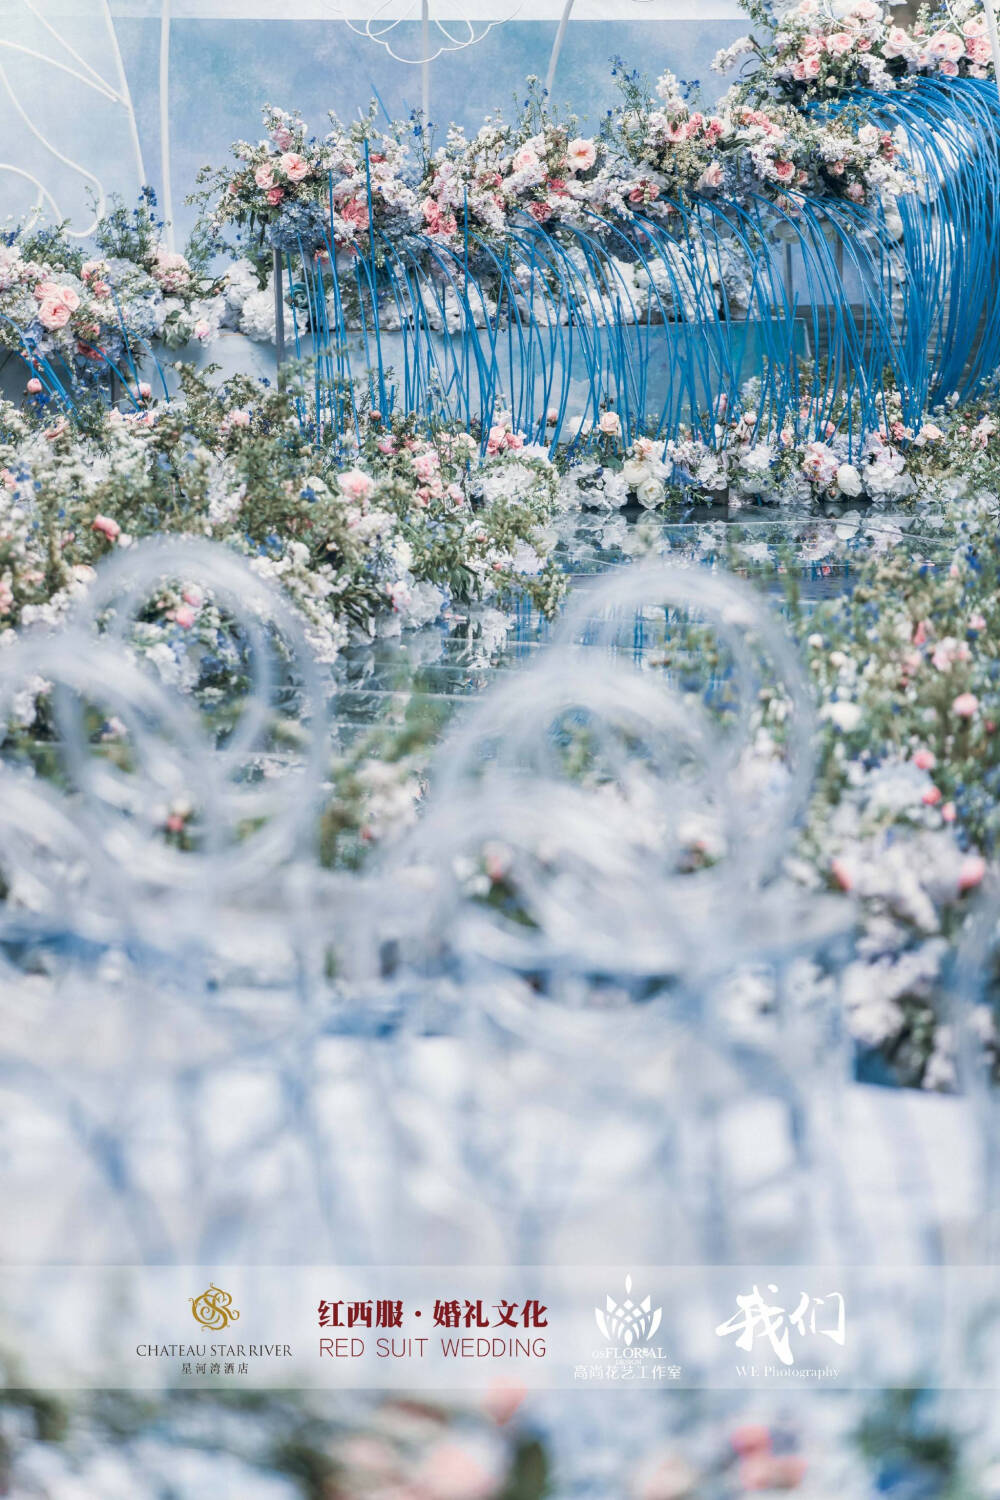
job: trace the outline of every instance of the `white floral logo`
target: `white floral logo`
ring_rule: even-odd
[[[620,1341],[628,1347],[651,1338],[660,1327],[662,1308],[652,1309],[650,1294],[639,1302],[632,1299],[632,1278],[628,1275],[625,1280],[625,1299],[619,1302],[609,1294],[606,1298],[606,1308],[595,1308],[595,1318],[602,1335],[615,1345]]]

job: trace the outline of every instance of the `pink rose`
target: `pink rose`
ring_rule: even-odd
[[[308,174],[310,169],[307,161],[300,154],[293,152],[285,152],[280,158],[279,166],[291,182],[301,182]]]
[[[965,44],[962,38],[954,33],[946,31],[940,31],[931,38],[927,49],[932,57],[957,63],[962,57],[965,51]]]
[[[36,377],[31,377],[26,384],[26,390],[28,394],[35,395],[41,393],[43,389],[41,380]]]
[[[513,172],[520,172],[528,170],[538,165],[539,159],[534,149],[529,146],[522,146],[514,155],[512,161]]]
[[[500,1485],[480,1464],[477,1458],[457,1443],[441,1442],[427,1453],[418,1476],[422,1491],[432,1500],[491,1500],[499,1491]]]
[[[120,535],[121,529],[118,523],[111,518],[99,514],[91,524],[93,530],[105,536],[109,542],[114,543]]]
[[[371,496],[375,487],[373,479],[362,471],[355,469],[344,472],[338,476],[338,484],[341,491],[356,503],[363,503]]]
[[[909,51],[911,44],[910,36],[902,27],[890,27],[883,49],[883,53],[887,60],[903,56]]]
[[[830,54],[834,56],[842,55],[850,50],[854,40],[848,31],[829,34],[826,39],[826,47]]]
[[[615,436],[619,435],[621,431],[621,424],[619,415],[613,411],[605,411],[600,416],[598,425],[601,432],[606,435]]]
[[[281,202],[285,195],[283,189],[275,185],[266,191],[266,197],[268,204],[272,206],[276,206]]]
[[[913,763],[918,769],[928,771],[933,770],[936,765],[936,756],[928,749],[922,748],[913,755]]]
[[[964,893],[980,885],[986,873],[986,862],[980,855],[969,855],[964,859],[960,868],[958,883],[960,893]]]
[[[273,163],[269,161],[264,161],[255,170],[254,175],[254,179],[257,186],[263,189],[268,189],[274,186],[274,180]]]
[[[71,313],[77,310],[80,305],[80,299],[77,293],[70,287],[61,287],[59,290],[59,298]]]
[[[279,125],[272,131],[271,136],[272,140],[281,152],[288,152],[293,143],[294,138],[292,133],[285,125]]]
[[[807,1465],[805,1460],[795,1455],[780,1455],[763,1454],[750,1456],[741,1463],[739,1476],[742,1487],[748,1491],[759,1491],[797,1488],[805,1476]]]
[[[62,289],[55,283],[51,281],[44,281],[37,284],[34,290],[34,297],[38,302],[47,301],[59,300]]]
[[[250,426],[251,421],[251,415],[249,411],[245,409],[236,409],[229,414],[228,421],[231,427],[245,428]]]
[[[65,327],[70,320],[71,312],[68,306],[61,300],[54,300],[48,299],[42,302],[39,311],[39,318],[44,327],[50,331],[54,331]]]
[[[723,177],[723,169],[719,161],[712,161],[699,178],[698,185],[699,189],[703,190],[715,188],[721,184]]]
[[[967,692],[957,696],[952,703],[952,710],[957,716],[968,719],[973,717],[979,707],[979,701],[975,694]]]
[[[735,1429],[730,1436],[730,1445],[736,1453],[742,1456],[771,1451],[771,1435],[768,1428],[760,1424],[747,1424]]]

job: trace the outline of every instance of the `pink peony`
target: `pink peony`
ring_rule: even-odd
[[[596,147],[592,140],[578,137],[571,141],[567,149],[568,159],[571,170],[578,172],[588,171],[594,164],[596,159]]]

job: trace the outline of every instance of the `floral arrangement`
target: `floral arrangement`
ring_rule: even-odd
[[[958,480],[972,492],[984,492],[997,483],[997,422],[988,399],[949,405],[914,419],[904,415],[901,393],[891,387],[885,392],[878,423],[852,451],[850,433],[865,430],[859,405],[840,398],[825,417],[818,416],[806,391],[795,421],[776,429],[760,424],[758,380],[754,378],[744,389],[745,411],[730,418],[724,397],[717,402],[711,438],[687,430],[667,442],[652,436],[639,437],[622,452],[621,423],[613,409],[603,412],[597,424],[582,423],[592,451],[582,458],[571,451],[565,455],[563,489],[567,495],[579,490],[575,503],[608,510],[635,504],[649,510],[682,506],[695,498],[736,508],[749,503],[799,506],[832,503],[896,504],[920,492],[923,503]]]
[[[797,104],[826,100],[856,88],[893,90],[917,75],[989,77],[994,67],[985,15],[978,0],[962,0],[933,9],[922,5],[917,22],[909,29],[892,23],[890,8],[880,0],[848,0],[843,4],[824,6],[820,0],[800,0],[776,17],[775,8],[764,0],[749,0],[745,7],[766,36],[766,42],[747,35],[717,55],[714,67],[725,73],[740,59],[752,59],[756,64],[748,84],[755,92],[765,83]]]
[[[579,135],[575,118],[561,124],[551,119],[534,85],[529,79],[529,99],[521,119],[508,126],[499,114],[484,125],[470,141],[459,127],[450,127],[445,144],[433,153],[420,186],[425,232],[434,238],[459,239],[467,223],[475,231],[498,239],[528,214],[538,223],[553,226],[561,222],[586,227],[588,210],[601,203],[599,162],[604,153],[601,142]]]
[[[240,140],[233,147],[237,171],[203,169],[198,180],[204,186],[194,200],[210,206],[206,221],[209,232],[219,237],[230,224],[243,231],[246,253],[261,264],[260,245],[293,252],[322,252],[331,246],[346,251],[369,245],[369,232],[399,236],[419,229],[422,223],[408,146],[395,133],[376,130],[373,110],[366,119],[345,126],[331,113],[331,129],[321,141],[310,137],[301,116],[267,105],[263,112],[266,137],[255,144]]]
[[[604,210],[625,214],[630,206],[645,214],[668,218],[677,212],[677,199],[699,195],[741,201],[751,193],[770,195],[785,212],[796,212],[796,193],[867,203],[887,203],[914,188],[904,164],[902,136],[876,127],[857,109],[843,108],[831,120],[808,114],[792,103],[774,100],[765,89],[731,89],[708,115],[694,107],[669,71],[658,80],[652,97],[635,74],[624,75],[625,102],[605,125],[605,137],[618,145],[625,158],[618,173],[605,179],[603,201]]]
[[[490,432],[482,464],[479,441],[463,432],[420,433],[412,420],[387,424],[366,416],[353,450],[317,445],[299,424],[294,385],[279,392],[237,377],[218,389],[188,370],[183,373],[183,397],[161,407],[146,386],[141,391],[142,409],[132,414],[94,406],[86,430],[52,414],[41,396],[27,412],[0,405],[0,622],[6,629],[58,619],[104,552],[144,535],[168,532],[219,538],[252,557],[258,571],[279,581],[303,616],[310,639],[321,658],[332,661],[355,629],[368,633],[431,621],[447,607],[525,589],[546,612],[554,609],[562,591],[561,576],[547,557],[546,524],[553,511],[555,472],[544,452],[528,447],[502,418]],[[156,647],[166,670],[171,652],[181,660],[191,639],[215,649],[218,623],[208,601],[188,596],[181,587],[176,598],[165,596]]]
[[[748,0],[747,8],[763,35],[749,35],[716,56],[715,67],[728,72],[742,57],[754,62],[747,76],[728,91],[710,113],[702,110],[669,72],[661,76],[652,92],[637,74],[615,64],[625,97],[594,139],[580,134],[575,118],[560,122],[532,78],[521,114],[511,122],[496,114],[471,138],[454,126],[434,149],[425,122],[376,128],[374,106],[368,117],[347,127],[331,115],[332,129],[323,139],[312,138],[299,115],[266,106],[262,141],[235,143],[236,169],[202,170],[200,195],[210,232],[220,236],[233,224],[243,233],[243,252],[260,264],[262,245],[293,251],[371,253],[368,234],[374,229],[376,261],[387,243],[420,234],[430,241],[460,242],[467,231],[499,243],[532,219],[558,234],[561,225],[598,232],[601,217],[630,225],[636,215],[669,220],[681,202],[722,195],[731,200],[763,195],[794,212],[797,193],[886,207],[914,187],[901,134],[882,129],[849,100],[856,88],[889,89],[920,73],[985,77],[988,61],[983,18],[964,0],[963,20],[948,15],[935,30],[927,14],[911,32],[890,25],[881,0],[848,0],[831,15],[809,0],[777,16],[765,0]],[[816,111],[817,99],[836,108]]]
[[[18,352],[33,369],[38,388],[66,387],[80,381],[85,385],[113,370],[128,387],[135,382],[137,365],[153,340],[172,350],[194,339],[207,343],[218,330],[220,309],[214,280],[206,270],[207,249],[196,240],[188,255],[168,250],[161,238],[163,225],[155,219],[155,198],[147,189],[132,212],[117,202],[95,228],[93,249],[87,253],[68,239],[63,225],[42,231],[29,223],[8,234],[0,245],[0,347]]]

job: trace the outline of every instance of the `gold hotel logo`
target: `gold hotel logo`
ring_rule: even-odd
[[[232,1306],[232,1295],[210,1284],[208,1288],[197,1297],[189,1299],[194,1319],[202,1326],[214,1331],[221,1331],[240,1318],[240,1312]]]

